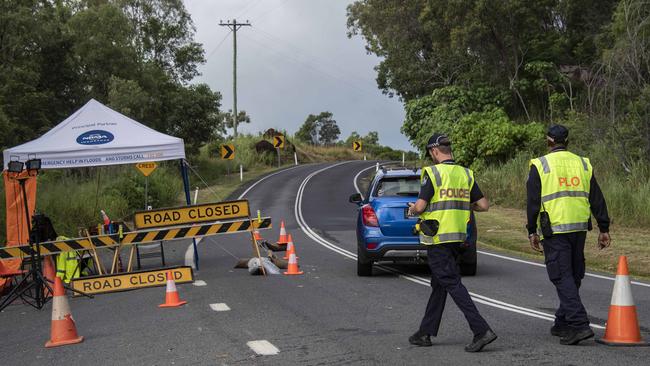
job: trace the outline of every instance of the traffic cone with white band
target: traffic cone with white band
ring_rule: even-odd
[[[289,256],[287,271],[284,272],[285,275],[300,275],[304,273],[304,272],[299,270],[299,268],[296,255],[294,250]]]
[[[284,258],[282,258],[286,260],[289,259],[291,253],[295,254],[295,247],[292,238],[291,234],[289,234],[288,237],[288,242]],[[296,256],[297,260],[299,257]]]
[[[167,277],[166,296],[164,304],[158,306],[162,308],[171,307],[178,307],[183,305],[187,303],[187,301],[181,301],[178,292],[176,288],[175,282],[173,278],[173,274],[170,269],[167,273]]]
[[[288,238],[287,233],[285,227],[284,221],[281,221],[280,235],[278,240],[276,244],[279,244],[284,245],[288,244]]]
[[[59,277],[55,277],[54,282],[54,293],[52,302],[51,339],[44,346],[48,348],[79,343],[83,341],[83,336],[79,336],[77,332],[75,323],[70,311],[69,303],[65,294],[65,290],[62,281]]]
[[[260,234],[258,230],[256,228],[253,233],[254,234],[254,238],[256,241],[260,241],[263,240],[263,239]]]
[[[606,327],[605,336],[597,341],[599,343],[612,346],[649,346],[641,337],[638,319],[636,309],[632,295],[631,285],[629,275],[626,256],[620,256],[618,266]]]

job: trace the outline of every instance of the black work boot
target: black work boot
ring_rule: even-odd
[[[560,344],[565,345],[576,345],[580,342],[587,339],[594,337],[593,331],[589,328],[581,330],[569,330],[568,334],[560,339]]]
[[[558,325],[556,324],[551,327],[550,332],[552,336],[561,337],[565,337],[569,334],[571,330],[568,326]]]
[[[423,332],[419,330],[411,336],[409,338],[409,342],[410,344],[422,347],[427,347],[432,346],[432,341],[431,343],[430,335]]]
[[[491,343],[497,339],[497,336],[492,330],[488,329],[485,333],[475,336],[471,344],[469,344],[465,347],[465,351],[470,352],[479,352],[487,345]]]

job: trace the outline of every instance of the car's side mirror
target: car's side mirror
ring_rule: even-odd
[[[354,193],[356,194],[352,194],[349,198],[349,202],[351,203],[360,204],[363,200],[360,193]]]

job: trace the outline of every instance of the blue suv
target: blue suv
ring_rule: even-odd
[[[416,202],[419,192],[421,171],[404,168],[390,168],[382,167],[375,175],[364,195],[357,193],[350,196],[349,201],[358,205],[357,224],[357,275],[362,276],[371,276],[373,263],[380,261],[409,261],[421,264],[426,258],[426,246],[420,244],[418,236],[413,230],[418,218],[407,216],[408,202]],[[476,228],[473,212],[468,227],[468,237],[463,248],[463,252],[459,259],[459,269],[462,275],[475,275],[477,259],[476,250]]]

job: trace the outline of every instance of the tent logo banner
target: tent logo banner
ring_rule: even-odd
[[[96,145],[105,144],[110,142],[114,140],[114,135],[108,131],[100,130],[92,130],[84,133],[78,136],[76,140],[77,143],[83,145]]]

